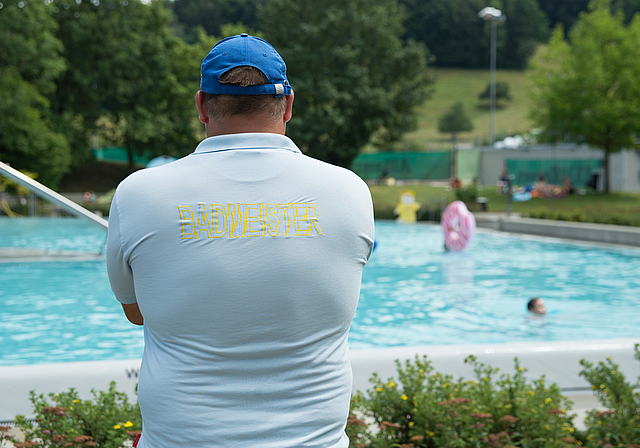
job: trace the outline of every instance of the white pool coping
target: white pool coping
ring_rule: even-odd
[[[472,368],[463,362],[468,355],[475,355],[479,362],[500,369],[500,373],[514,373],[514,357],[519,357],[521,366],[527,370],[527,379],[533,380],[545,375],[548,383],[556,383],[565,395],[575,402],[574,409],[580,415],[598,405],[588,383],[578,374],[582,369],[578,361],[585,359],[595,364],[610,356],[632,384],[640,375],[640,363],[634,359],[633,345],[640,342],[640,337],[606,340],[450,345],[359,350],[351,350],[351,361],[353,373],[353,390],[364,392],[370,388],[369,378],[375,371],[383,379],[397,377],[395,360],[413,359],[417,355],[426,355],[437,372],[452,374],[456,378],[473,378]],[[99,391],[107,390],[111,381],[115,381],[118,390],[126,393],[135,401],[135,389],[141,359],[131,360],[93,361],[12,366],[0,366],[0,422],[12,421],[18,413],[33,418],[33,411],[29,398],[29,391],[34,390],[39,394],[64,392],[74,387],[83,399],[91,399],[91,388]]]

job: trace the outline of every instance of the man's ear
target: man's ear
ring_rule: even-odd
[[[291,119],[292,115],[292,109],[294,98],[294,93],[292,89],[291,94],[286,96],[287,103],[284,115],[283,117],[284,123],[286,123]]]
[[[206,125],[210,120],[207,110],[205,106],[205,96],[203,91],[199,90],[196,94],[195,98],[200,122]]]

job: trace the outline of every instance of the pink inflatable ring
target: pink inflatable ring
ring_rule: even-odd
[[[461,251],[469,244],[475,232],[476,224],[474,215],[469,211],[464,203],[458,200],[451,203],[446,207],[441,217],[441,226],[443,230],[445,239],[445,249],[453,251]]]

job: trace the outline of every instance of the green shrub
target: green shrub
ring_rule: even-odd
[[[422,204],[422,206],[416,215],[418,221],[430,221],[430,218],[433,218],[433,222],[439,222],[441,213],[440,207],[440,203],[436,203],[432,205],[434,210],[431,213],[429,209],[429,204]],[[377,220],[381,219],[390,220],[394,220],[398,217],[393,211],[395,207],[386,206],[374,207],[374,218]]]
[[[597,209],[571,210],[555,210],[542,208],[538,208],[527,212],[523,212],[523,216],[538,219],[559,220],[577,222],[587,222],[603,224],[607,224],[631,226],[640,226],[640,215],[635,215],[631,213],[627,212],[613,210],[605,211],[601,211]]]
[[[514,375],[504,374],[496,378],[498,370],[480,363],[471,355],[464,362],[472,364],[476,379],[467,381],[436,373],[427,359],[416,356],[414,363],[407,360],[404,367],[396,360],[398,380],[391,379],[384,381],[374,374],[371,380],[374,386],[366,395],[359,392],[352,400],[352,411],[347,432],[354,447],[400,448],[421,447],[503,447],[516,445],[525,447],[575,446],[577,433],[572,424],[573,415],[568,414],[571,404],[561,393],[555,384],[547,386],[543,377],[530,384],[526,382],[523,369],[516,358]],[[373,421],[375,425],[366,425],[365,421]]]
[[[141,431],[141,418],[138,404],[129,404],[127,394],[115,390],[115,382],[111,382],[108,392],[92,390],[94,400],[81,400],[76,390],[71,388],[67,393],[49,394],[50,403],[42,394],[38,395],[31,390],[30,398],[35,410],[36,420],[35,424],[22,416],[17,416],[15,420],[17,427],[25,434],[26,440],[21,446],[31,446],[29,442],[40,440],[39,446],[44,448],[63,447],[83,447],[116,448],[121,447],[124,441],[134,437]]]
[[[455,189],[455,197],[466,204],[468,208],[473,209],[476,205],[478,196],[479,196],[478,188],[475,184],[471,184],[465,187],[459,187]]]
[[[590,384],[600,402],[607,410],[603,411],[593,410],[588,412],[585,421],[587,428],[587,447],[600,447],[623,446],[627,448],[640,448],[640,393],[635,392],[640,385],[640,377],[635,384],[628,383],[616,364],[608,357],[606,362],[599,362],[596,366],[582,359],[581,364],[584,368],[580,373]],[[634,350],[636,360],[640,361],[640,344],[636,344]]]
[[[7,448],[11,446],[10,443],[12,437],[9,433],[12,427],[8,426],[0,426],[0,448]]]

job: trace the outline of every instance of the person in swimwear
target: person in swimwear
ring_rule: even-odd
[[[533,298],[528,301],[527,308],[530,313],[540,315],[544,315],[546,314],[546,310],[545,308],[543,299],[539,298]]]

